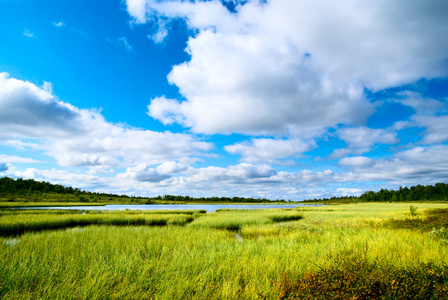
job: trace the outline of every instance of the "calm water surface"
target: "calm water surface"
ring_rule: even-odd
[[[292,208],[306,206],[322,206],[320,205],[292,204],[252,204],[248,205],[228,204],[218,205],[220,204],[196,204],[198,205],[190,204],[148,204],[146,205],[115,205],[93,206],[80,206],[60,207],[56,206],[42,207],[22,207],[17,209],[53,209],[76,210],[101,210],[106,211],[123,210],[127,209],[132,210],[205,210],[208,212],[213,212],[219,209],[261,209],[284,208]]]

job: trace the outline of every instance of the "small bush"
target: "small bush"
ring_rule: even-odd
[[[417,215],[417,207],[411,205],[410,208],[410,213],[411,217],[413,217]]]
[[[292,280],[288,275],[283,275],[279,281],[275,283],[278,293],[279,299],[410,299],[445,299],[448,294],[448,266],[436,266],[430,263],[422,264],[416,268],[409,269],[403,268],[399,269],[383,268],[378,268],[374,263],[370,263],[366,260],[362,260],[347,261],[343,266],[338,268],[334,266],[314,273],[310,273],[297,280]]]

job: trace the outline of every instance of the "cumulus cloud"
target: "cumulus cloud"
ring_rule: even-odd
[[[128,168],[124,174],[118,174],[116,179],[131,179],[138,182],[149,182],[154,183],[159,182],[170,177],[170,175],[166,174],[161,174],[156,170],[147,165],[143,164],[139,164],[138,166]]]
[[[149,104],[148,114],[166,124],[176,122],[197,132],[210,134],[238,132],[249,134],[315,134],[324,128],[342,124],[362,124],[374,109],[364,97],[364,88],[378,90],[412,82],[421,78],[432,78],[445,75],[448,69],[446,48],[448,43],[444,30],[448,24],[448,3],[444,1],[370,1],[343,0],[338,2],[282,0],[266,2],[252,1],[237,5],[234,12],[230,12],[220,1],[179,1],[127,0],[128,12],[138,24],[162,17],[170,19],[183,18],[189,27],[198,32],[189,39],[187,50],[191,57],[189,61],[174,67],[168,77],[170,83],[177,85],[185,100],[156,98]]]
[[[187,177],[182,177],[174,179],[177,181],[179,180],[185,182],[198,184],[202,184],[211,182],[229,184],[253,183],[270,181],[278,173],[271,166],[265,165],[257,165],[245,163],[242,163],[237,165],[231,166],[224,168],[211,166],[199,169],[194,169],[190,170],[190,175]]]
[[[339,160],[339,165],[347,166],[360,167],[369,167],[373,165],[374,165],[374,161],[371,159],[367,157],[361,156],[357,156],[355,157],[346,157]]]
[[[168,161],[159,165],[156,169],[159,174],[173,174],[185,171],[188,169],[188,166],[185,164],[174,161]]]
[[[329,157],[336,158],[341,157],[350,154],[362,154],[370,151],[373,146],[377,144],[394,144],[399,142],[399,140],[396,136],[396,132],[394,132],[388,129],[373,129],[363,126],[362,127],[346,128],[339,129],[337,133],[338,137],[342,140],[346,142],[348,146],[344,148],[336,149]]]
[[[415,111],[415,114],[411,117],[409,121],[403,122],[399,122],[394,125],[397,129],[402,129],[412,127],[416,127],[425,128],[424,132],[422,133],[423,137],[420,143],[427,144],[434,144],[448,142],[448,99],[438,99],[424,98],[421,94],[413,92],[406,91],[398,94],[400,98],[397,102],[410,107]]]
[[[342,172],[334,172],[330,170],[318,171],[304,169],[293,172],[277,171],[269,165],[258,165],[247,163],[242,163],[225,167],[210,166],[201,168],[194,168],[175,161],[171,161],[160,164],[156,167],[144,163],[129,167],[123,172],[111,177],[100,177],[94,174],[79,174],[61,170],[41,170],[30,168],[23,172],[15,171],[13,175],[19,177],[32,178],[85,188],[96,191],[154,196],[162,194],[181,194],[199,197],[224,196],[265,197],[270,199],[283,198],[296,200],[349,195],[358,195],[369,186],[371,181],[382,182],[390,182],[397,185],[433,184],[437,182],[448,180],[448,146],[439,145],[428,147],[418,147],[403,151],[388,159],[373,159],[361,156],[340,159],[340,165],[350,170]]]
[[[340,161],[340,165],[349,165],[353,166],[353,173],[341,174],[341,179],[348,181],[386,181],[399,184],[406,184],[410,185],[421,184],[433,184],[439,182],[448,180],[448,145],[436,145],[425,147],[415,147],[395,154],[393,158],[387,159],[370,160],[370,159],[361,157],[345,158]]]
[[[251,163],[281,163],[280,159],[296,158],[302,156],[304,152],[309,151],[315,146],[314,140],[308,142],[297,139],[271,139],[264,138],[260,139],[252,139],[250,143],[246,142],[225,146],[224,149],[228,152],[234,154],[240,154],[242,158],[240,160]]]
[[[158,132],[134,128],[124,125],[117,125],[106,122],[101,114],[94,110],[79,109],[71,105],[58,100],[52,93],[29,82],[11,78],[5,73],[0,73],[0,142],[21,148],[28,148],[39,149],[55,159],[62,166],[83,166],[124,167],[138,163],[159,164],[169,160],[182,160],[197,155],[201,155],[212,148],[211,144],[201,141],[192,135],[167,132]]]
[[[363,191],[362,189],[352,188],[338,188],[337,190],[336,188],[335,196],[357,196],[361,195]]]
[[[87,111],[81,112],[69,104],[58,101],[48,90],[38,87],[32,83],[11,78],[7,73],[0,73],[0,125],[2,129],[0,133],[0,138],[18,138],[31,136],[37,138],[48,137],[49,134],[53,137],[61,137],[65,135],[67,131],[75,132],[82,131],[77,124],[86,118],[93,117],[93,115],[89,116]]]

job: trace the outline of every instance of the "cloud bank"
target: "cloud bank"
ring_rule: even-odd
[[[375,91],[410,83],[422,78],[432,78],[447,75],[448,65],[446,29],[448,25],[446,13],[448,6],[446,1],[363,1],[346,0],[338,1],[303,1],[291,0],[237,2],[236,12],[230,11],[219,1],[175,1],[127,0],[127,10],[136,23],[141,24],[160,17],[171,19],[182,18],[190,28],[198,32],[189,39],[186,51],[190,54],[190,61],[174,66],[168,77],[169,82],[178,86],[184,99],[167,99],[162,96],[153,99],[148,106],[148,114],[166,124],[178,123],[198,133],[241,133],[253,135],[312,135],[320,133],[326,128],[340,124],[363,125],[374,109],[363,93],[365,89]]]
[[[92,110],[80,109],[59,100],[50,92],[29,82],[10,78],[7,73],[0,73],[0,140],[7,144],[41,150],[53,158],[62,166],[81,166],[109,168],[125,167],[129,165],[142,163],[153,164],[162,163],[168,160],[188,160],[212,148],[211,144],[201,141],[192,135],[144,130],[124,125],[108,123],[98,111]]]

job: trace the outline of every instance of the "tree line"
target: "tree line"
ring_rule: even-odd
[[[29,179],[2,177],[0,180],[0,195],[40,195],[49,194],[74,196],[78,201],[85,202],[96,202],[101,199],[140,203],[153,203],[152,201],[157,200],[163,202],[188,202],[217,203],[221,202],[244,203],[268,203],[277,202],[281,203],[290,202],[283,199],[271,200],[264,198],[224,197],[204,197],[196,198],[188,196],[174,195],[164,195],[151,198],[147,197],[133,196],[91,192],[44,181],[37,181],[33,179]],[[444,183],[436,183],[438,184],[425,186],[419,185],[409,187],[401,187],[397,190],[382,189],[376,192],[372,191],[367,191],[358,197],[354,196],[336,197],[306,200],[303,202],[330,201],[340,202],[344,201],[355,202],[378,202],[389,201],[393,202],[406,201],[448,201],[448,184]]]
[[[378,192],[368,191],[362,194],[359,198],[359,200],[368,202],[373,201],[390,201],[394,202],[399,201],[418,201],[422,200],[431,201],[435,201],[448,200],[448,185],[444,183],[436,183],[438,184],[425,186],[421,185],[412,186],[411,188],[405,187],[400,187],[399,190],[392,190],[382,189]]]
[[[2,177],[0,180],[0,194],[17,194],[21,195],[26,194],[33,194],[50,193],[66,195],[80,195],[91,196],[93,195],[109,197],[118,197],[125,198],[130,197],[126,195],[122,195],[103,193],[98,193],[81,190],[77,188],[69,187],[44,181],[37,181],[33,179],[27,179],[19,178],[15,179],[8,177]]]
[[[212,202],[216,203],[223,202],[248,203],[258,203],[287,202],[283,199],[271,201],[265,198],[223,197],[204,197],[196,198],[188,196],[174,195],[165,195],[152,198],[148,197],[132,196],[92,192],[81,190],[77,188],[63,186],[58,184],[54,184],[44,181],[37,181],[33,179],[29,179],[2,177],[0,180],[0,195],[22,195],[26,196],[37,195],[44,196],[39,198],[45,198],[45,195],[61,195],[74,196],[67,200],[63,200],[69,198],[58,198],[63,202],[68,201],[91,202],[97,202],[100,198],[102,202],[107,201],[120,201],[138,203],[154,203],[153,201],[158,200],[161,202]]]
[[[428,186],[418,185],[409,188],[407,187],[401,187],[397,190],[382,189],[376,192],[372,191],[366,191],[360,196],[346,196],[317,199],[304,200],[304,202],[348,202],[346,203],[355,202],[383,202],[428,201],[448,201],[448,184],[444,183],[437,183],[434,185],[426,185]]]

